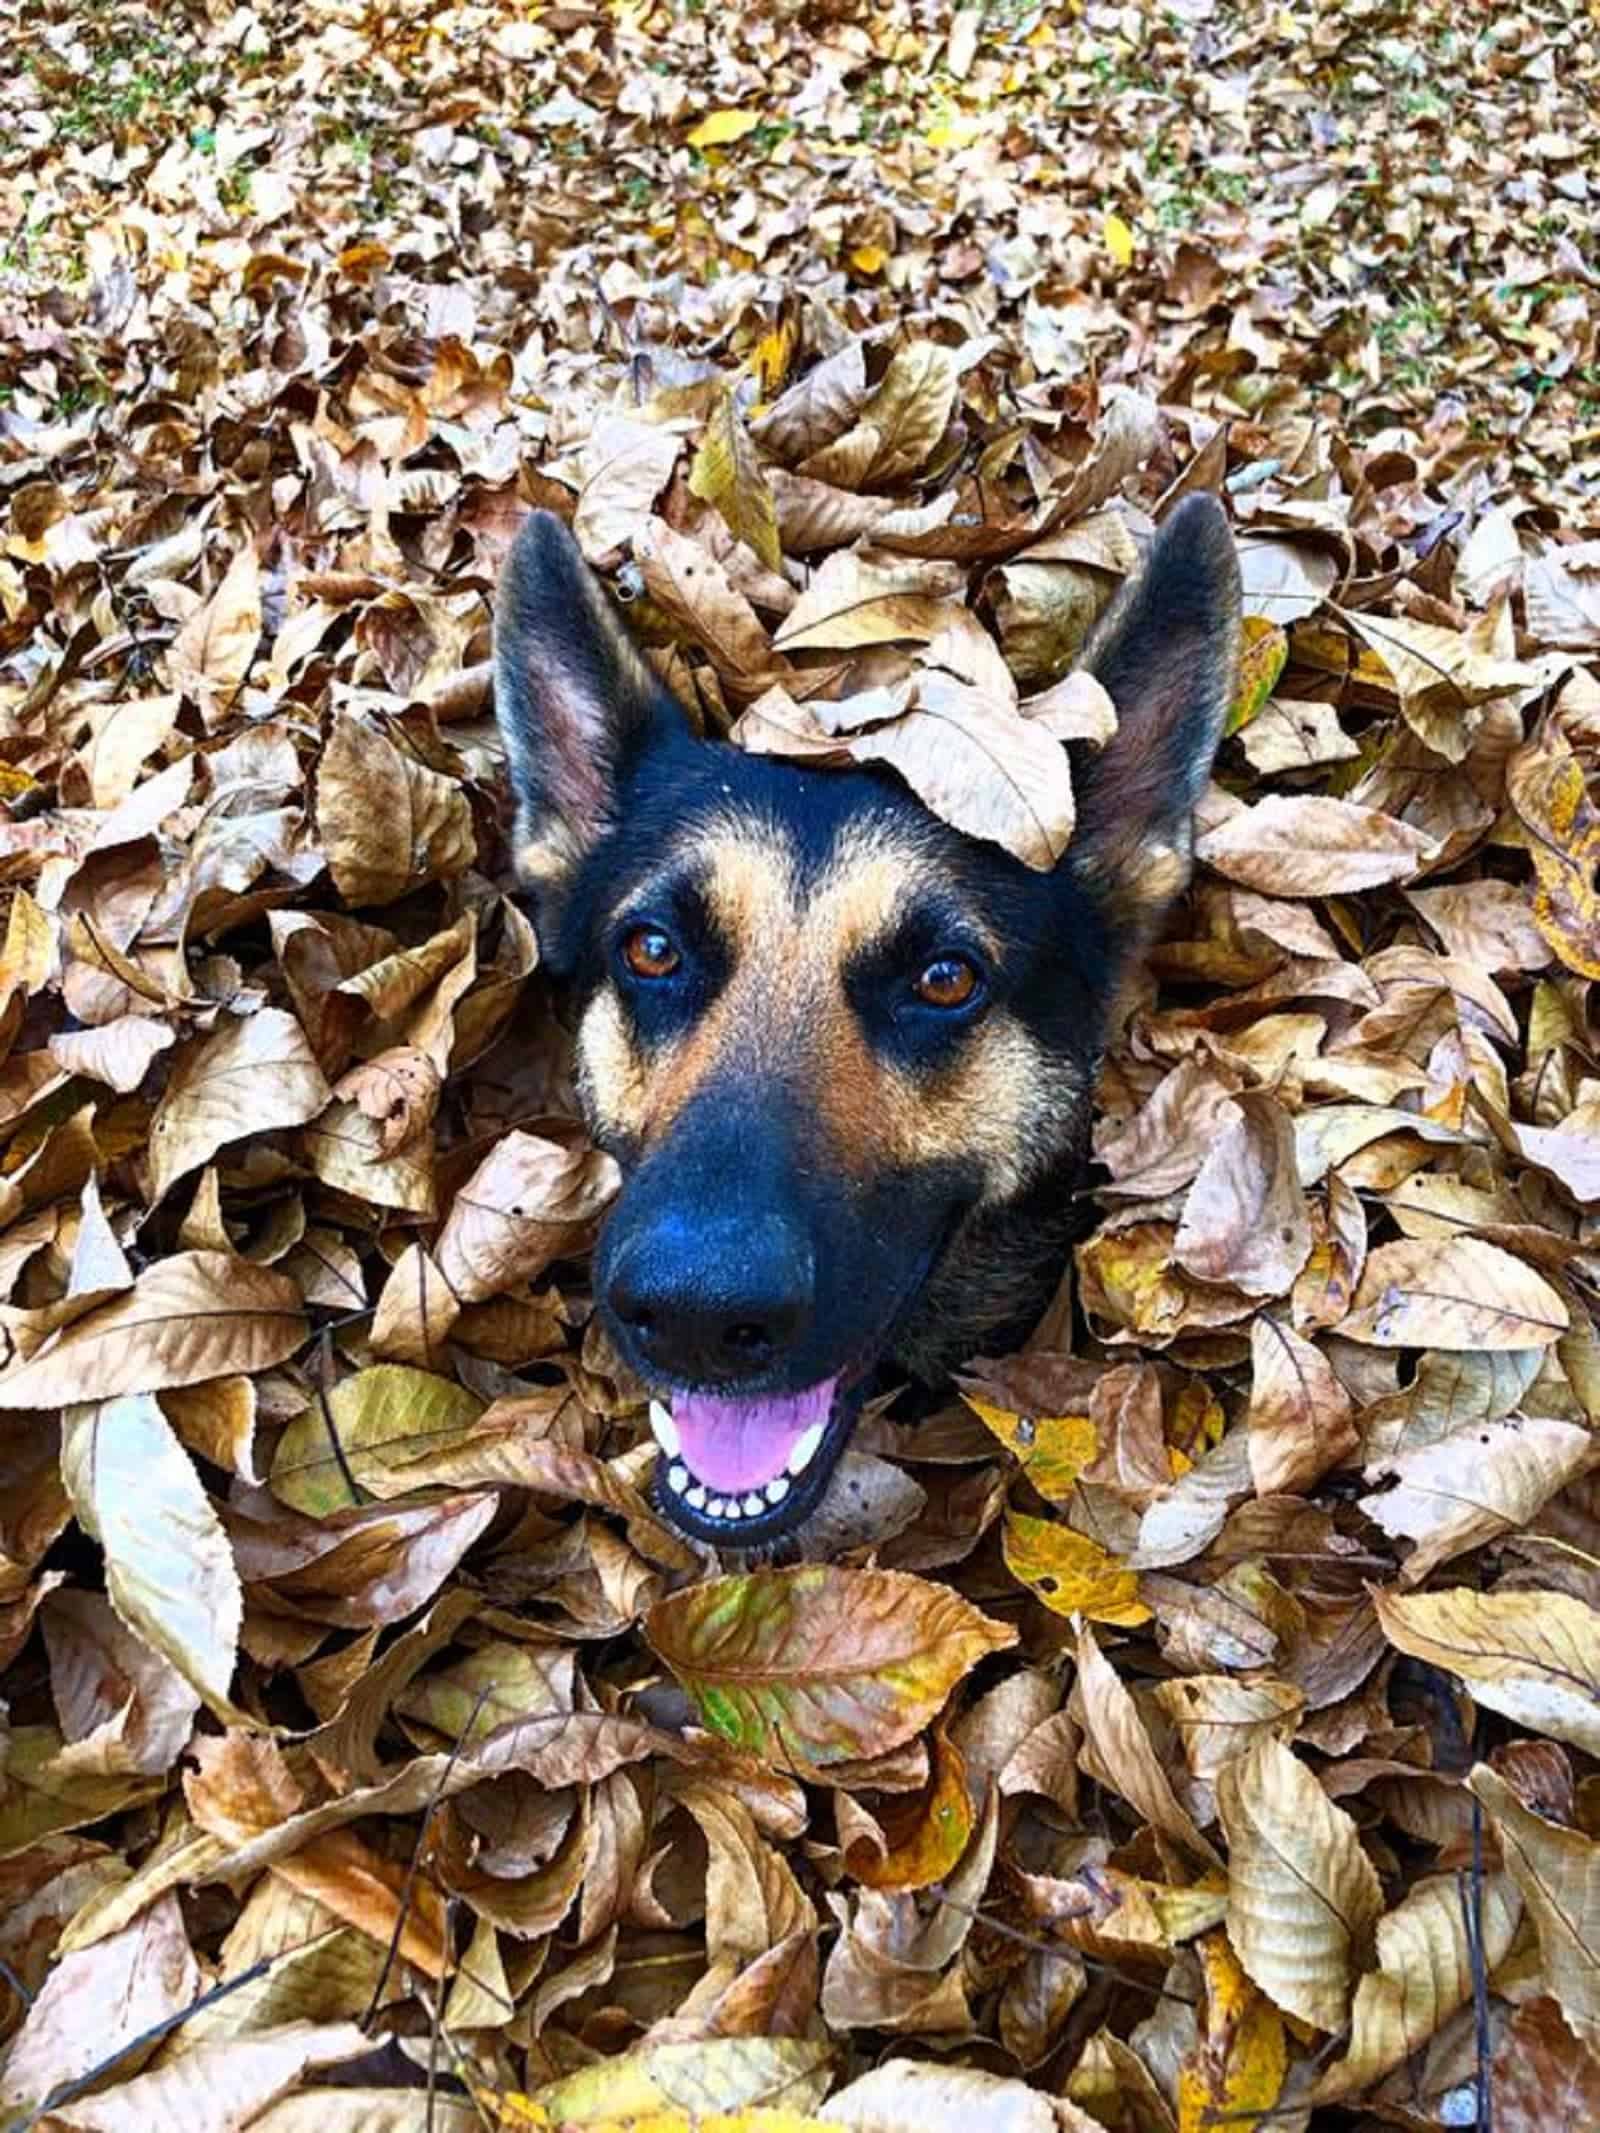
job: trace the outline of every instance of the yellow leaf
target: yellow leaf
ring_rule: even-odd
[[[924,136],[929,146],[936,148],[959,149],[973,145],[987,130],[985,118],[972,114],[953,114],[930,127]]]
[[[732,393],[724,394],[709,422],[689,472],[690,491],[717,510],[728,527],[770,571],[779,572],[782,561],[775,500],[762,463]]]
[[[793,320],[786,317],[775,327],[760,337],[749,359],[749,366],[758,379],[763,400],[770,399],[780,391],[786,381],[798,341],[798,330]]]
[[[697,149],[725,146],[739,141],[762,124],[762,115],[734,108],[725,108],[708,113],[688,135],[688,145]]]
[[[1283,671],[1288,655],[1288,637],[1276,622],[1254,615],[1244,617],[1237,688],[1226,718],[1225,734],[1232,735],[1249,725],[1262,711]]]
[[[1269,2113],[1277,2103],[1287,2069],[1287,2046],[1283,2016],[1247,1978],[1224,1933],[1214,1931],[1195,1943],[1206,1981],[1205,2019],[1201,2037],[1178,2071],[1179,2133],[1196,2133],[1226,2120],[1241,2133],[1252,2133],[1261,2122],[1256,2113]]]
[[[1083,1614],[1091,1619],[1132,1628],[1150,1619],[1151,1611],[1138,1597],[1138,1576],[1100,1545],[1064,1525],[1010,1511],[1005,1522],[1004,1551],[1007,1568],[1051,1610],[1062,1615]]]
[[[849,263],[859,273],[866,276],[879,274],[891,256],[886,248],[877,244],[867,244],[858,247],[849,254]]]
[[[1131,227],[1117,213],[1111,212],[1104,218],[1103,235],[1107,250],[1119,268],[1124,268],[1132,264],[1135,248],[1135,236]]]
[[[1052,1503],[1066,1501],[1080,1473],[1096,1456],[1099,1448],[1097,1427],[1088,1415],[1040,1416],[1017,1414],[966,1393],[967,1403],[983,1422],[1018,1459],[1029,1482]]]

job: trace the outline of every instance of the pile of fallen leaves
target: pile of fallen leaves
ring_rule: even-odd
[[[1529,343],[1570,412],[1560,453],[1530,454],[1508,363],[1389,391],[1384,335],[1353,342],[1377,401],[1339,403],[1313,285],[1392,308],[1381,259],[1438,231],[1409,210],[1363,281],[1336,153],[1278,175],[1293,231],[1220,192],[1211,231],[1081,197],[1096,54],[1133,30],[964,14],[933,37],[912,12],[749,21],[483,9],[294,24],[246,9],[93,62],[94,23],[52,22],[10,94],[41,191],[6,208],[0,419],[0,2123],[121,2133],[597,2126],[1150,2133],[1340,2124],[1576,2129],[1600,2120],[1600,1259],[1600,1089],[1586,1008],[1600,965],[1600,816],[1587,788],[1600,727],[1600,524],[1578,402],[1595,327],[1560,205],[1586,198],[1555,109],[1593,74],[1595,38],[1564,16],[1529,59],[1478,39],[1472,78],[1548,135],[1519,191],[1457,193],[1457,262],[1538,217],[1567,287],[1512,254]],[[917,1429],[879,1413],[857,1431],[829,1564],[726,1578],[652,1514],[643,1399],[591,1321],[584,1259],[616,1179],[578,1126],[562,1029],[509,878],[487,668],[492,584],[528,505],[559,509],[705,730],[816,759],[885,761],[961,828],[1046,864],[1072,833],[1062,737],[1103,738],[1110,710],[1071,663],[1156,521],[1197,486],[1229,499],[1247,594],[1245,673],[1198,829],[1197,879],[1158,946],[1100,1090],[1101,1220],[1028,1354],[986,1361]],[[1189,38],[1183,94],[1242,126],[1237,53],[1195,3],[1151,33],[1150,68]],[[339,130],[363,98],[411,142],[389,185]],[[862,76],[923,130],[860,141]],[[1311,34],[1323,59],[1382,23],[1348,9]],[[1261,93],[1289,67],[1283,13],[1260,26]],[[1131,141],[1160,72],[1094,121]]]

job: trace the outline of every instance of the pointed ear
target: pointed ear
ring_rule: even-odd
[[[627,767],[653,731],[687,727],[676,701],[650,669],[562,521],[549,511],[535,511],[519,531],[500,581],[495,620],[495,705],[516,804],[516,865],[534,896],[537,928],[547,952],[576,869],[615,822],[618,788]]]
[[[1118,714],[1118,730],[1102,751],[1077,767],[1078,817],[1068,857],[1118,921],[1144,940],[1188,877],[1191,861],[1193,808],[1205,786],[1236,684],[1240,634],[1241,579],[1223,506],[1208,494],[1197,493],[1182,501],[1156,534],[1141,575],[1121,595],[1091,638],[1083,663],[1108,690]]]

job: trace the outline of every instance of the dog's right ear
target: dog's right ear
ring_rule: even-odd
[[[631,761],[653,732],[688,728],[674,697],[648,666],[561,519],[542,509],[531,514],[518,532],[500,582],[495,619],[495,706],[516,805],[516,865],[532,895],[536,927],[547,954],[553,943],[565,898],[579,866],[616,821],[617,791]]]

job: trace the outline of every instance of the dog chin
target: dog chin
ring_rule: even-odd
[[[867,1385],[866,1371],[836,1375],[790,1394],[747,1397],[709,1394],[689,1388],[662,1391],[650,1401],[650,1424],[659,1449],[652,1497],[660,1514],[687,1537],[723,1552],[749,1554],[757,1559],[793,1552],[800,1534],[822,1503],[855,1423]]]

